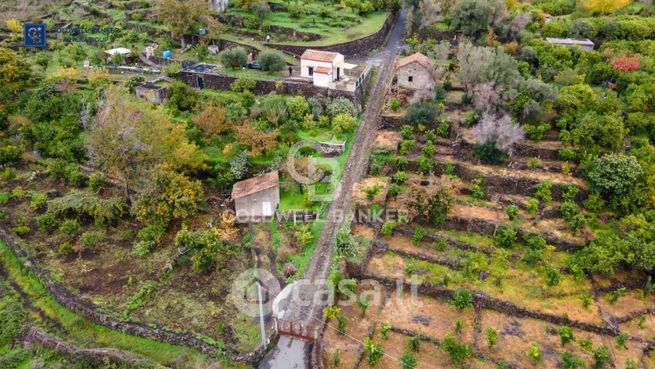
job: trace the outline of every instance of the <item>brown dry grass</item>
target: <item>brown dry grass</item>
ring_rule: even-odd
[[[389,181],[389,177],[368,177],[357,182],[353,185],[352,194],[353,202],[363,206],[368,206],[375,204],[383,205],[387,196]],[[366,189],[375,187],[378,186],[378,191],[371,200],[368,199],[365,192]]]
[[[633,312],[641,310],[650,307],[655,306],[655,299],[652,295],[646,298],[642,298],[641,292],[637,290],[627,292],[622,298],[621,296],[616,304],[612,304],[603,296],[599,296],[598,303],[599,307],[604,311],[602,312],[618,317],[623,317]]]
[[[425,296],[420,295],[413,298],[408,290],[400,294],[394,292],[385,306],[381,315],[385,321],[396,327],[411,330],[418,333],[436,338],[441,339],[448,334],[454,333],[454,324],[457,319],[462,319],[465,323],[462,333],[457,337],[462,342],[472,346],[474,333],[473,322],[476,313],[471,307],[461,311],[448,303]]]
[[[382,340],[378,332],[374,338],[374,341],[381,344],[385,354],[379,365],[373,367],[369,366],[365,356],[358,368],[363,369],[388,368],[399,369],[403,368],[399,360],[407,349],[407,341],[409,337],[401,334],[391,332],[386,340]],[[415,354],[417,361],[416,369],[455,369],[460,367],[452,364],[450,358],[436,345],[430,342],[422,341],[419,352]],[[470,359],[465,362],[465,367],[472,369],[494,369],[497,367],[492,363],[476,359]]]
[[[560,362],[560,352],[568,351],[590,363],[593,361],[591,353],[583,350],[576,342],[572,342],[563,347],[557,331],[560,327],[540,320],[509,317],[501,313],[485,310],[482,317],[481,327],[483,331],[488,327],[492,327],[500,333],[500,338],[496,347],[489,349],[485,341],[481,341],[478,348],[483,353],[495,359],[511,362],[523,368],[540,368],[557,369]],[[577,339],[591,339],[594,347],[607,343],[605,337],[574,329],[574,334]],[[526,354],[532,343],[538,343],[544,361],[536,365]]]
[[[655,316],[646,313],[643,317],[643,322],[640,328],[640,318],[637,318],[620,325],[621,332],[625,332],[633,336],[640,337],[647,340],[653,339],[655,336]]]
[[[387,130],[378,131],[375,141],[373,145],[373,149],[381,149],[386,150],[390,152],[395,152],[402,139],[399,132],[395,131]]]

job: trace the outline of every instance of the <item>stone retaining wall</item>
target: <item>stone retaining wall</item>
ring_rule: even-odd
[[[494,235],[496,230],[503,222],[494,222],[482,219],[475,219],[449,216],[446,220],[445,228],[450,229],[474,232],[483,234]],[[573,252],[578,251],[585,246],[583,243],[577,243],[573,241],[562,239],[547,231],[543,230],[537,234],[544,238],[548,243],[553,245],[557,250],[562,251]],[[517,238],[519,242],[524,242],[526,236],[531,235],[536,233],[527,231],[521,227],[515,227],[517,234]]]
[[[267,46],[296,55],[301,55],[306,49],[310,49],[328,51],[338,52],[347,57],[355,57],[367,55],[370,51],[383,46],[388,33],[393,27],[399,14],[390,14],[387,18],[380,30],[373,34],[360,39],[355,40],[339,44],[327,45],[328,46],[296,45],[267,44]]]
[[[254,88],[252,92],[257,95],[265,95],[274,92],[281,93],[302,95],[306,97],[310,97],[319,95],[331,98],[340,97],[345,97],[351,99],[360,109],[363,103],[364,93],[368,79],[362,83],[363,88],[357,89],[353,92],[330,89],[316,86],[311,83],[294,82],[282,80],[278,81],[261,80],[257,80]],[[191,87],[198,88],[198,77],[203,79],[205,87],[216,90],[229,90],[231,85],[237,78],[219,74],[182,71],[181,76],[182,80]],[[370,74],[367,78],[370,78]]]
[[[81,348],[68,343],[55,336],[51,336],[41,329],[34,327],[28,327],[19,340],[24,347],[38,346],[53,350],[59,354],[71,357],[75,360],[83,358],[90,359],[99,363],[105,363],[137,365],[144,360],[131,352],[110,348]]]
[[[15,237],[4,225],[0,225],[0,239],[9,246],[27,269],[37,277],[56,301],[67,309],[97,324],[126,334],[182,346],[190,347],[209,355],[223,354],[236,362],[257,363],[266,350],[258,350],[244,354],[232,349],[223,348],[221,353],[216,346],[198,338],[194,333],[173,331],[165,327],[157,325],[153,326],[131,321],[123,321],[99,311],[98,306],[82,299],[70,291],[60,282],[53,278],[49,272],[38,265],[20,245],[23,241]],[[275,331],[270,331],[270,342],[274,341]]]

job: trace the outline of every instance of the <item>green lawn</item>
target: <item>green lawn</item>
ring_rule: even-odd
[[[306,27],[301,29],[303,31],[321,34],[323,38],[316,41],[303,41],[281,42],[281,44],[295,45],[322,46],[342,43],[362,38],[370,35],[381,29],[388,16],[387,12],[375,12],[361,18],[361,22],[350,27],[344,28],[331,27],[329,26],[308,24]],[[279,23],[275,23],[281,26],[294,27],[294,21],[289,18],[285,18],[286,13],[280,13],[275,15],[277,15]],[[339,11],[346,13],[350,13],[347,11]]]

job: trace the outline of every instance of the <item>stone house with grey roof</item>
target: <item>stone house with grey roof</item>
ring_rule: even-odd
[[[280,202],[279,187],[279,176],[278,171],[273,171],[268,173],[237,182],[233,186],[231,197],[234,202],[237,223],[254,223],[268,221],[274,216]]]
[[[426,56],[420,53],[416,53],[399,60],[396,65],[395,77],[394,78],[398,87],[410,90],[433,90],[436,84],[436,71],[434,63]]]

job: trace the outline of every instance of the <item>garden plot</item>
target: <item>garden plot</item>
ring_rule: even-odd
[[[652,309],[655,304],[655,297],[651,295],[644,296],[641,290],[634,290],[619,289],[599,295],[598,304],[603,313],[611,317],[620,318],[628,317],[632,314],[650,309]]]
[[[561,361],[561,353],[565,351],[570,353],[591,364],[593,360],[593,353],[581,347],[580,342],[584,343],[585,347],[589,347],[585,341],[590,340],[592,349],[603,345],[614,346],[613,338],[573,329],[573,335],[576,340],[562,345],[561,339],[558,333],[561,327],[535,319],[511,317],[495,311],[483,310],[480,326],[483,330],[490,327],[500,333],[500,337],[496,346],[490,349],[486,343],[479,344],[478,349],[483,353],[494,359],[513,363],[523,368],[543,367],[548,368],[559,368]],[[527,355],[533,345],[538,348],[531,351],[538,354],[539,359],[533,359]]]
[[[404,354],[412,351],[409,347],[408,341],[410,337],[406,335],[392,331],[388,335],[388,339],[381,339],[379,332],[374,336],[374,340],[381,343],[385,355],[377,366],[370,366],[364,357],[358,369],[380,368],[400,369],[403,367],[401,361]],[[461,367],[457,364],[454,364],[450,358],[438,345],[433,342],[427,341],[421,341],[418,352],[414,353],[417,362],[416,369],[433,369],[437,368],[454,369]],[[465,361],[464,365],[468,368],[475,369],[493,369],[498,368],[494,363],[474,358],[470,358]]]
[[[469,253],[468,258],[477,264],[472,264],[464,259],[460,259],[463,265],[460,271],[447,266],[400,255],[390,251],[382,255],[372,257],[367,266],[367,273],[373,276],[404,280],[408,282],[423,283],[430,285],[442,285],[450,289],[465,288],[482,292],[498,299],[511,302],[518,306],[553,315],[566,317],[570,319],[600,325],[604,323],[597,305],[591,304],[586,308],[582,306],[582,298],[590,293],[591,285],[587,282],[580,283],[574,280],[572,276],[563,275],[558,285],[547,287],[544,273],[520,261],[501,261],[497,258],[487,259],[478,254]]]
[[[655,316],[652,315],[652,313],[645,313],[636,318],[629,321],[620,325],[621,332],[625,332],[632,336],[640,338],[644,340],[649,340],[655,337]]]

